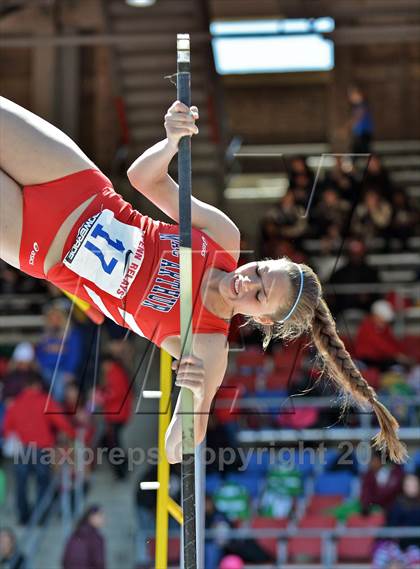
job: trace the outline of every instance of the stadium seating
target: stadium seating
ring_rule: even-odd
[[[240,353],[236,356],[236,367],[238,371],[242,374],[252,374],[257,372],[265,367],[267,357],[263,351],[259,350],[247,350]]]
[[[251,393],[255,392],[256,386],[256,378],[255,374],[243,375],[245,374],[234,374],[226,377],[223,384],[223,387],[237,387],[240,391],[240,395],[242,396],[247,393]]]
[[[295,469],[300,472],[304,477],[313,473],[314,467],[312,455],[307,451],[301,452],[297,449],[284,449],[279,456],[280,463],[282,463],[286,465],[289,470],[292,463]]]
[[[293,374],[291,373],[291,369],[276,369],[267,375],[265,379],[265,386],[266,390],[270,391],[281,390],[288,390],[289,386],[293,379]]]
[[[351,473],[345,472],[326,472],[319,475],[318,476],[315,481],[315,493],[322,495],[334,495],[339,494],[343,496],[350,496],[354,479],[354,477]]]
[[[339,561],[348,562],[370,562],[375,540],[373,536],[366,536],[350,537],[344,536],[338,539],[337,546],[337,553]],[[385,516],[381,511],[368,516],[364,516],[356,514],[351,515],[346,522],[346,526],[350,528],[371,528],[384,526]]]
[[[404,346],[404,348],[408,356],[412,357],[415,361],[420,362],[420,350],[419,346],[420,344],[420,340],[419,336],[414,336],[408,335],[401,339]]]
[[[298,527],[302,529],[332,529],[336,527],[337,521],[335,517],[328,515],[311,514],[307,514],[299,521]]]
[[[215,472],[216,473],[210,473],[206,475],[206,493],[210,495],[211,495],[218,489],[222,482],[222,478],[221,475]]]
[[[270,464],[270,454],[266,449],[253,449],[250,455],[246,457],[246,474],[255,474],[259,476],[265,476],[267,472],[268,468]]]
[[[246,473],[235,473],[237,472],[228,474],[226,479],[230,482],[234,482],[246,488],[251,498],[255,498],[257,497],[262,486],[263,475],[256,475],[256,473],[249,474],[245,472]]]
[[[385,523],[385,516],[382,511],[378,511],[367,516],[363,516],[358,514],[353,514],[348,518],[346,523],[347,527],[357,528],[368,527],[382,527]]]
[[[321,557],[322,541],[321,537],[304,537],[292,536],[288,542],[288,556],[291,561],[298,561],[303,557],[307,557],[314,561],[319,561]],[[298,527],[301,529],[332,529],[336,527],[336,519],[330,516],[307,515],[299,522]]]
[[[288,524],[288,518],[276,518],[258,517],[254,517],[251,521],[251,528],[258,529],[286,529]],[[256,540],[258,543],[267,553],[275,558],[277,557],[277,546],[278,540],[274,538],[257,538]]]
[[[300,341],[293,342],[280,348],[276,348],[273,354],[274,369],[288,372],[292,378],[298,372],[302,365],[304,354],[304,347],[306,343],[303,338],[298,340]]]
[[[380,386],[380,381],[381,377],[380,372],[377,368],[375,368],[370,367],[363,370],[362,373],[363,376],[369,384],[369,385],[375,389],[378,389]]]
[[[372,557],[372,551],[374,544],[374,538],[369,536],[367,537],[357,536],[359,537],[342,537],[338,539],[337,546],[337,554],[339,561],[348,563],[353,562],[369,562]]]
[[[168,562],[171,564],[179,564],[180,556],[180,538],[176,537],[168,537]],[[155,537],[151,537],[149,543],[149,547],[151,558],[155,559],[156,541]]]
[[[288,557],[291,562],[298,562],[302,556],[310,558],[312,562],[320,561],[321,553],[321,541],[319,538],[291,537],[288,542]]]
[[[321,514],[331,508],[333,508],[339,505],[343,502],[343,497],[340,495],[313,495],[310,500],[307,506],[306,510],[307,514]]]

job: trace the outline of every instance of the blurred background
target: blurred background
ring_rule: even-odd
[[[200,108],[199,135],[193,138],[193,191],[196,196],[223,209],[239,226],[242,236],[242,261],[285,255],[318,271],[342,338],[364,375],[398,419],[411,457],[404,466],[393,465],[371,451],[368,442],[378,428],[372,415],[348,405],[342,413],[343,399],[321,374],[315,354],[304,337],[286,346],[276,342],[263,354],[261,335],[238,319],[232,324],[229,369],[210,420],[207,445],[218,458],[207,466],[205,569],[256,567],[343,567],[389,569],[420,567],[420,285],[420,0],[1,0],[0,5],[0,92],[63,129],[112,180],[117,190],[140,211],[162,220],[166,217],[129,185],[125,172],[136,156],[165,136],[163,116],[177,95],[170,76],[176,73],[176,33],[190,33],[192,54],[192,102]],[[141,385],[158,388],[159,356],[150,344],[108,322],[98,326],[53,287],[23,275],[0,260],[0,432],[2,451],[0,466],[0,567],[46,569],[87,567],[86,550],[91,550],[97,568],[124,569],[153,567],[155,493],[139,491],[139,480],[155,480],[157,469],[143,458],[157,443],[156,401],[139,399]],[[24,440],[36,444],[34,465],[15,465],[12,459]],[[170,556],[173,568],[179,566],[179,530],[171,521]],[[44,414],[43,389],[55,376],[51,414]],[[70,463],[50,456],[52,447],[81,459]],[[179,471],[172,468],[170,491],[179,501]],[[39,431],[28,433],[24,417],[39,415]],[[5,422],[13,423],[16,437],[3,437]],[[105,449],[119,447],[122,460],[114,460]],[[170,174],[177,176],[175,159]]]

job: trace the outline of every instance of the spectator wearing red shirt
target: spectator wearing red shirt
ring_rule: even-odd
[[[15,458],[15,478],[17,506],[20,523],[24,525],[28,522],[31,514],[27,493],[28,478],[34,473],[37,483],[37,500],[36,505],[38,505],[48,487],[50,478],[50,460],[42,460],[44,450],[55,446],[57,433],[65,433],[69,438],[74,438],[75,434],[74,430],[63,414],[61,408],[43,389],[40,379],[36,376],[32,376],[26,388],[11,402],[6,411],[4,425],[4,434],[6,439],[15,439],[22,449]]]
[[[390,324],[394,318],[394,312],[390,303],[384,300],[378,300],[372,304],[371,313],[362,322],[357,333],[355,343],[355,350],[357,358],[361,360],[368,365],[377,367],[382,370],[385,370],[396,363],[406,364],[410,363],[409,359],[404,353],[403,347],[394,334]]]
[[[103,413],[106,424],[106,443],[110,448],[117,447],[122,450],[122,432],[131,417],[132,412],[133,398],[130,377],[120,360],[112,355],[109,354],[104,356],[102,363],[102,387],[101,392]],[[124,479],[127,473],[127,460],[120,457],[111,463],[117,479]]]
[[[360,499],[362,507],[362,511],[367,515],[371,508],[376,505],[382,507],[386,512],[392,507],[396,499],[401,494],[404,471],[401,465],[392,464],[392,465],[384,463],[383,457],[380,452],[373,452],[369,468],[363,476],[362,481]]]

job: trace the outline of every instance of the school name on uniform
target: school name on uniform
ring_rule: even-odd
[[[160,260],[159,269],[155,278],[153,285],[144,301],[141,304],[154,310],[164,313],[169,312],[174,306],[179,299],[180,291],[180,278],[179,261],[164,258]],[[170,242],[172,257],[179,258],[179,235],[169,234],[159,234],[160,240]]]

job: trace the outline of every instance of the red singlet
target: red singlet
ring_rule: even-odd
[[[32,276],[46,279],[62,289],[92,304],[117,323],[149,339],[159,346],[166,337],[180,335],[179,298],[179,226],[154,220],[140,213],[115,192],[109,179],[98,170],[89,169],[47,183],[23,187],[23,227],[20,254],[21,269]],[[201,301],[200,288],[206,269],[212,267],[231,272],[238,265],[233,257],[202,231],[193,228],[193,333],[228,333],[229,324],[206,309]],[[60,262],[44,274],[43,267],[46,254],[58,230],[68,215],[91,196],[96,196],[74,225],[66,241]]]

